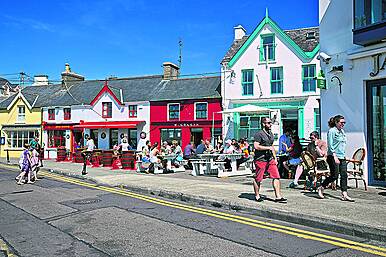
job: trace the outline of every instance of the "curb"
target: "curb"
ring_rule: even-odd
[[[363,226],[353,223],[326,218],[322,218],[304,214],[291,212],[285,212],[278,210],[268,208],[260,209],[247,206],[229,201],[209,197],[205,197],[194,195],[185,194],[178,192],[154,188],[149,188],[138,186],[118,185],[114,185],[102,182],[95,179],[75,174],[67,173],[62,171],[43,168],[44,171],[58,174],[83,180],[92,182],[102,186],[116,187],[120,186],[130,191],[138,193],[160,197],[203,206],[213,207],[226,210],[241,212],[270,219],[283,221],[339,233],[371,240],[386,241],[386,230],[374,227]],[[2,165],[11,166],[16,166],[18,165],[6,164]]]

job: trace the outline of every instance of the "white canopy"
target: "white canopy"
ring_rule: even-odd
[[[248,105],[241,106],[236,108],[224,110],[225,111],[219,112],[222,113],[226,114],[233,113],[267,113],[271,110],[269,109],[264,107],[260,107],[255,105],[247,104]]]

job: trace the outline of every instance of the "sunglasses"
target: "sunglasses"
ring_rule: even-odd
[[[272,124],[272,122],[262,122],[265,124]]]
[[[340,124],[345,125],[347,123],[345,122],[339,122]]]

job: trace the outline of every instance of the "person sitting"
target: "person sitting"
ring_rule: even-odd
[[[301,159],[300,158],[302,150],[302,146],[300,143],[300,141],[299,136],[295,135],[293,137],[293,141],[292,145],[288,148],[287,153],[289,153],[289,160],[283,162],[283,166],[288,172],[290,178],[291,175],[290,166],[297,166],[301,163]]]
[[[172,153],[177,156],[172,160],[172,165],[174,165],[177,169],[180,166],[183,160],[183,156],[182,149],[179,144],[177,140],[173,140],[172,143]]]
[[[128,140],[126,136],[122,139],[121,145],[120,143],[120,148],[122,152],[128,151],[133,149],[132,148],[128,142]]]
[[[214,153],[214,148],[211,144],[209,139],[207,139],[204,141],[205,147],[206,148],[204,152],[205,153]]]
[[[206,148],[204,140],[199,141],[202,142],[197,146],[196,153],[197,154],[203,154],[206,150]]]
[[[316,160],[321,157],[326,157],[327,153],[327,143],[319,138],[319,134],[317,131],[313,131],[310,135],[311,142],[307,145],[307,150],[313,157]],[[304,169],[302,165],[298,165],[296,171],[294,181],[289,184],[289,188],[294,188],[298,186],[298,181]],[[323,160],[315,162],[319,170],[320,169],[327,169],[327,166]]]
[[[226,154],[231,154],[235,153],[236,149],[235,151],[234,145],[232,145],[232,140],[229,139],[225,141],[225,145],[223,153]],[[224,165],[225,169],[230,170],[231,170],[231,160],[229,158],[225,158],[224,160],[225,164]]]
[[[170,145],[169,145],[167,141],[164,141],[162,144],[160,151],[162,155],[167,155],[171,154],[172,150]]]
[[[279,137],[279,145],[278,154],[279,160],[278,165],[278,169],[281,176],[282,177],[286,177],[287,169],[283,166],[283,162],[287,161],[289,158],[288,154],[287,152],[288,148],[292,143],[291,137],[293,133],[292,129],[290,127],[286,127],[285,129],[285,133]]]
[[[223,153],[224,148],[223,143],[223,141],[220,137],[217,141],[217,143],[215,147],[215,152],[219,153]]]

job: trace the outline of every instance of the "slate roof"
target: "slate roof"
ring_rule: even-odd
[[[301,49],[305,52],[312,52],[319,43],[319,27],[310,27],[306,28],[287,30],[283,30]],[[232,58],[247,40],[249,37],[249,35],[245,35],[242,39],[234,40],[231,46],[223,58],[221,63],[225,63],[229,62]],[[309,32],[313,32],[315,38],[311,39],[306,39]]]
[[[148,101],[155,101],[177,99],[192,99],[215,98],[220,98],[220,77],[208,77],[170,80],[163,80],[161,75],[155,76],[150,76],[109,80],[108,85],[112,92],[116,95],[118,99],[121,99],[121,91],[123,96],[123,102]],[[80,81],[69,83],[65,85],[59,84],[53,85],[29,86],[22,89],[22,94],[31,106],[35,101],[34,107],[66,106],[84,104],[90,104],[104,86],[105,80],[91,80],[89,81]],[[17,95],[17,93],[0,102],[0,109],[7,108]]]
[[[220,93],[221,89],[221,80],[220,76],[214,76],[212,77],[189,78],[164,81],[160,84],[152,98],[151,101],[183,100],[192,99],[205,99],[222,98]]]

